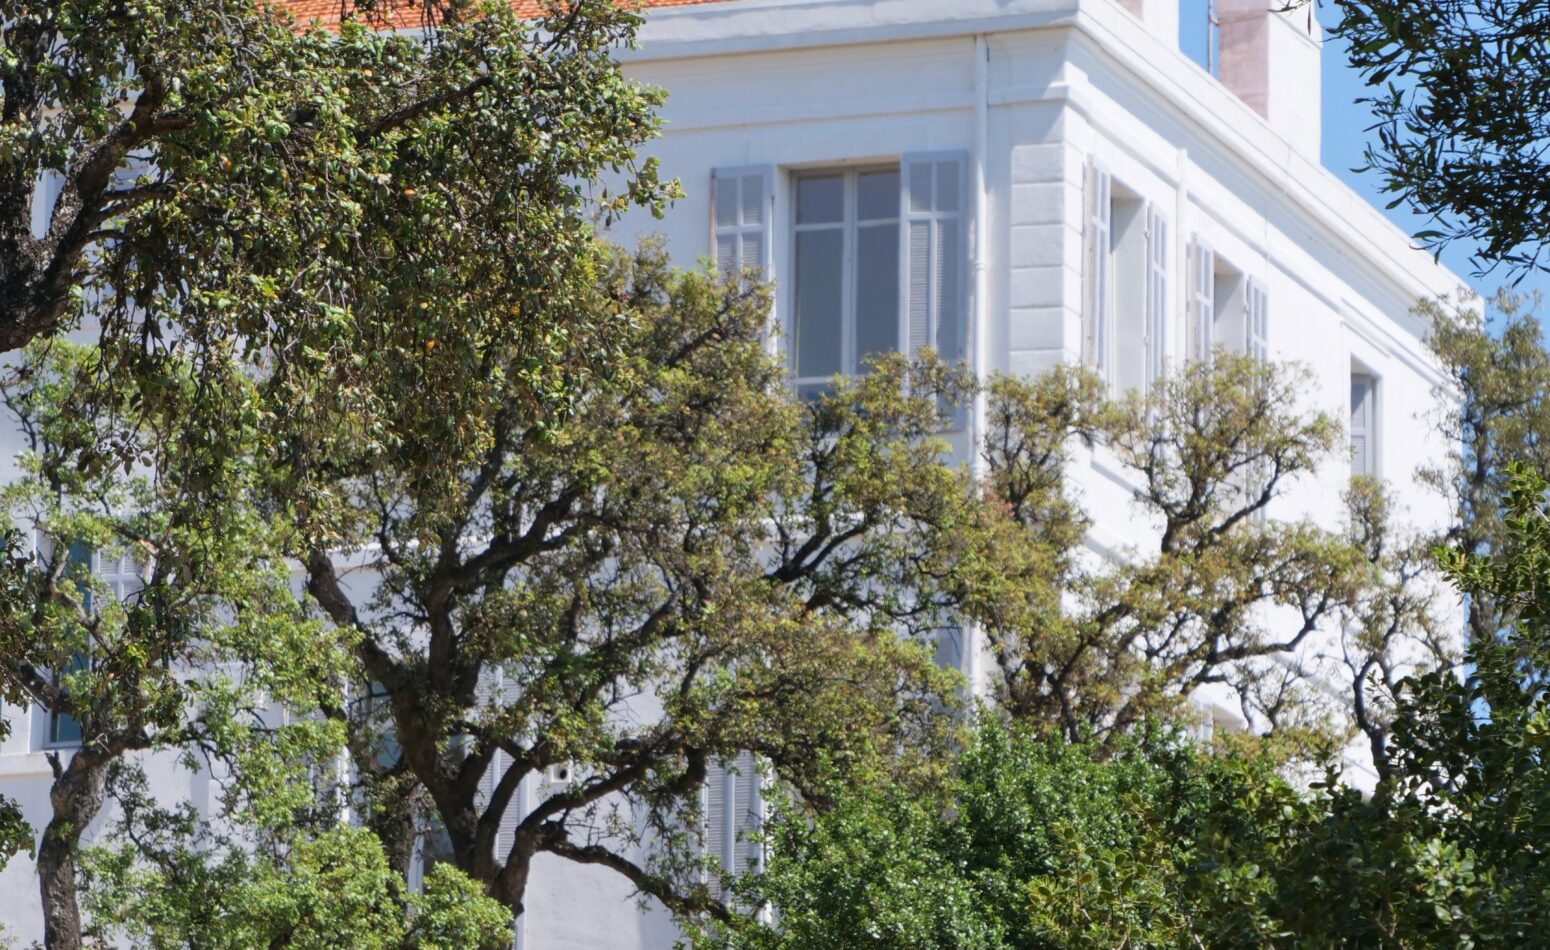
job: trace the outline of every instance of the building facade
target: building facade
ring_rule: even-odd
[[[851,370],[869,353],[931,346],[981,372],[1035,373],[1062,361],[1086,361],[1117,390],[1140,386],[1216,345],[1308,366],[1314,378],[1306,404],[1349,420],[1353,455],[1296,484],[1271,515],[1338,521],[1341,489],[1354,472],[1386,477],[1416,522],[1435,525],[1447,517],[1446,503],[1415,485],[1413,471],[1446,450],[1427,419],[1440,379],[1411,310],[1417,299],[1453,292],[1460,284],[1320,163],[1320,37],[1309,8],[1282,14],[1264,0],[1219,0],[1199,24],[1210,50],[1209,71],[1180,52],[1180,0],[651,0],[639,48],[622,54],[631,75],[666,88],[665,133],[650,149],[687,192],[662,221],[628,217],[614,229],[619,241],[660,233],[678,262],[761,267],[777,287],[774,320],[798,390]],[[530,948],[671,947],[676,932],[660,907],[641,908],[622,877],[544,857],[535,867],[517,945]],[[70,725],[42,709],[4,709],[14,731],[0,746],[0,788],[35,816],[47,814],[47,750],[70,748]],[[1074,485],[1095,521],[1089,540],[1094,551],[1115,556],[1147,540],[1132,514],[1129,477],[1098,454],[1082,458]],[[757,808],[758,790],[731,771],[711,782],[712,846],[736,859],[736,832]],[[0,874],[0,920],[24,943],[40,936],[33,869],[20,858]],[[150,775],[169,795],[211,805],[212,779],[157,761]],[[952,660],[983,690],[987,663],[971,634]],[[966,461],[981,421],[972,411],[950,436]],[[1198,697],[1217,722],[1231,726],[1235,713],[1223,697]]]

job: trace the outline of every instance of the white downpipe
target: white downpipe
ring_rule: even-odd
[[[977,381],[983,385],[989,375],[988,236],[988,194],[986,165],[989,142],[989,46],[987,36],[982,33],[975,36],[974,63],[974,120],[971,164],[974,207],[973,220],[972,305],[972,368]],[[970,430],[970,473],[978,481],[985,476],[985,466],[980,449],[986,434],[987,400],[984,392],[978,392],[973,401]],[[964,664],[964,672],[969,682],[971,696],[979,694],[981,686],[979,664],[982,633],[977,623],[967,630]]]

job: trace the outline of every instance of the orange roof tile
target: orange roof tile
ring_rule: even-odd
[[[288,11],[302,27],[315,21],[324,28],[335,29],[353,5],[349,0],[277,0],[277,7]],[[394,28],[407,28],[420,26],[424,0],[389,0],[384,9],[379,9],[376,15],[383,20],[382,26]],[[726,0],[639,0],[643,8],[656,8],[726,2]],[[540,0],[509,0],[520,15],[534,17],[540,14]]]

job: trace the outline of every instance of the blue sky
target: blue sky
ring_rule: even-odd
[[[1323,119],[1322,156],[1324,164],[1368,200],[1382,210],[1391,197],[1380,193],[1381,181],[1376,173],[1360,173],[1354,170],[1361,165],[1372,119],[1371,109],[1354,101],[1366,94],[1360,75],[1349,67],[1340,39],[1326,35],[1322,74],[1322,101]],[[1206,40],[1205,25],[1207,0],[1181,0],[1181,49],[1201,63],[1205,57]],[[1441,260],[1478,292],[1489,293],[1515,276],[1502,269],[1475,279],[1469,259],[1470,246],[1456,244],[1444,250]],[[1413,234],[1427,226],[1426,220],[1403,206],[1383,212],[1407,233]],[[1550,275],[1537,272],[1525,276],[1517,289],[1525,293],[1538,290],[1550,298]],[[1317,16],[1328,27],[1338,19],[1338,13],[1322,3]]]

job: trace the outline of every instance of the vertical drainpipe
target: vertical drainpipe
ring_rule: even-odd
[[[974,207],[973,221],[972,306],[972,367],[976,380],[983,385],[989,374],[988,237],[988,191],[986,179],[986,158],[988,150],[989,49],[987,36],[983,33],[975,35],[974,64],[974,120],[971,164]],[[977,482],[987,474],[980,450],[985,434],[988,401],[982,391],[974,397],[970,429],[970,472]],[[977,695],[981,687],[979,655],[983,636],[978,623],[967,629],[963,670],[969,682],[971,696]]]

